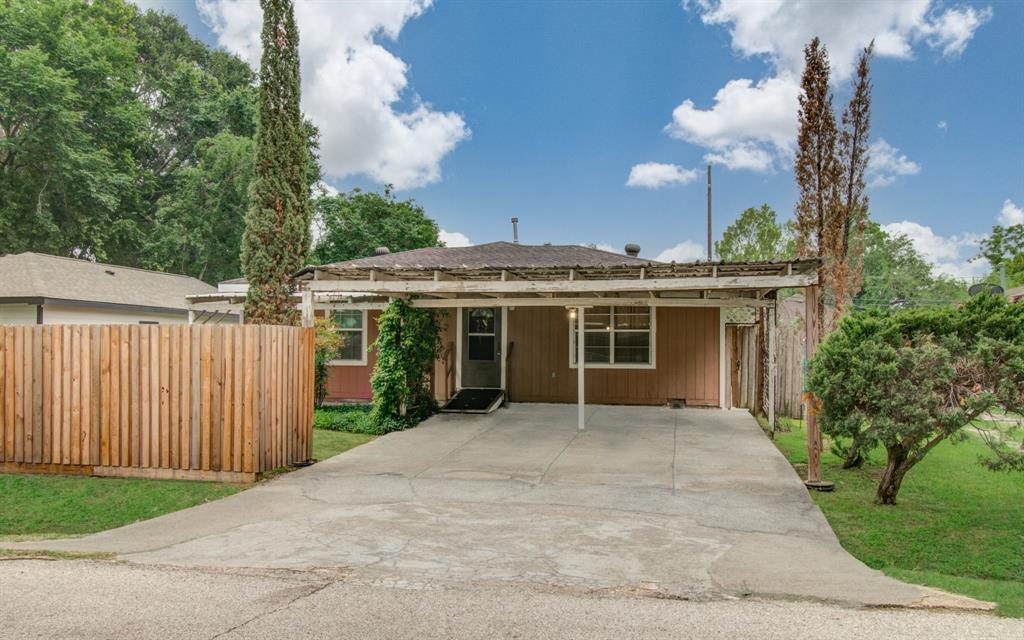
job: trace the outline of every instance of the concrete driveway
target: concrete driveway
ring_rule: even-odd
[[[735,594],[781,595],[874,605],[949,605],[940,593],[894,581],[866,567],[844,552],[797,476],[747,413],[738,411],[590,406],[586,432],[577,433],[575,406],[523,404],[485,416],[439,415],[412,430],[386,436],[339,456],[220,501],[88,537],[23,545],[53,549],[114,552],[132,562],[195,566],[285,568],[337,568],[363,583],[413,585],[520,582],[589,590],[626,590],[703,600]]]

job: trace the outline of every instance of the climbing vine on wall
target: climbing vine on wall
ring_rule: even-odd
[[[429,310],[414,308],[406,300],[393,301],[381,314],[378,321],[379,331],[377,339],[372,347],[377,350],[377,361],[371,380],[374,402],[370,420],[377,432],[384,433],[413,426],[438,409],[430,387],[430,375],[434,362],[441,350],[440,329],[435,315]]]

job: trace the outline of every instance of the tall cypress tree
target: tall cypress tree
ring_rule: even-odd
[[[839,203],[839,186],[842,171],[836,151],[838,137],[829,82],[830,68],[827,50],[816,36],[805,48],[805,67],[802,78],[802,91],[799,97],[799,128],[795,158],[795,176],[799,191],[799,199],[795,207],[797,253],[802,257],[822,257],[822,265],[819,269],[819,284],[826,284],[828,271],[832,267],[831,252],[836,244],[835,216]],[[819,302],[819,336],[825,320],[823,297]]]
[[[871,97],[870,62],[874,46],[873,40],[861,53],[858,61],[857,72],[851,83],[852,93],[850,101],[842,115],[838,146],[838,156],[842,174],[839,208],[839,218],[835,223],[837,228],[834,266],[827,275],[827,283],[833,294],[838,315],[842,315],[844,309],[860,291],[863,281],[864,234],[869,214],[869,201],[865,191],[865,174],[869,160],[869,148]]]
[[[256,166],[250,194],[251,205],[246,218],[246,227],[242,242],[242,265],[249,285],[245,308],[246,322],[258,324],[293,324],[296,316],[289,300],[292,289],[291,275],[304,265],[310,246],[310,209],[308,180],[305,174],[309,160],[300,107],[300,76],[297,29],[291,0],[261,0],[263,15],[259,100],[259,124],[257,133]]]

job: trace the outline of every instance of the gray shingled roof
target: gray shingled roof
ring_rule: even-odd
[[[0,256],[0,302],[5,298],[46,298],[173,309],[187,309],[185,295],[216,292],[216,288],[192,277],[92,262],[85,260],[28,252]]]
[[[590,268],[631,266],[635,267],[660,264],[648,259],[636,258],[579,245],[525,245],[502,241],[463,247],[438,247],[418,249],[345,261],[321,266],[334,269],[383,269],[390,270],[413,269],[505,269],[528,268]]]

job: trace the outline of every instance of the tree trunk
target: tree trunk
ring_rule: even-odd
[[[860,435],[853,437],[851,444],[846,454],[842,467],[844,469],[858,468],[862,467],[864,460],[862,453],[862,443]]]
[[[909,452],[903,446],[895,446],[887,448],[887,462],[877,489],[875,503],[889,505],[895,504],[903,478],[915,462],[909,457]]]

